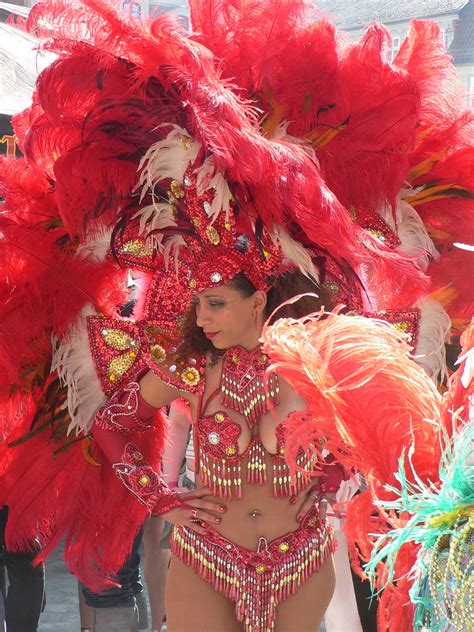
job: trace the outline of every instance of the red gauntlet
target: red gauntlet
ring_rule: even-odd
[[[98,411],[95,419],[95,423],[97,427],[107,430],[118,431],[128,435],[133,431],[141,432],[149,428],[152,424],[157,409],[147,403],[140,395],[140,385],[133,381],[128,383],[110,399],[106,405]]]
[[[333,454],[328,454],[324,459],[324,463],[321,467],[322,475],[320,482],[320,490],[323,494],[328,492],[333,493],[338,491],[343,480],[347,480],[350,478],[350,474],[344,468],[336,459]]]
[[[97,413],[92,433],[97,443],[111,464],[114,471],[120,480],[153,515],[160,515],[182,504],[177,493],[169,488],[162,478],[145,459],[139,447],[133,443],[126,440],[123,435],[128,435],[134,432],[142,432],[151,426],[157,414],[158,410],[144,401],[140,394],[140,386],[135,380],[127,384],[114,395]]]
[[[145,460],[143,455],[137,446],[132,443],[127,443],[122,456],[121,461],[112,465],[115,472],[124,485],[135,495],[140,502],[146,506],[153,515],[160,515],[182,505],[182,503],[176,491],[170,489],[164,481]]]

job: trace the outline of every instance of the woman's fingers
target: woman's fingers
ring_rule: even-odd
[[[217,514],[222,514],[227,511],[227,507],[223,503],[200,499],[194,499],[185,503],[187,507],[196,507],[196,508],[214,512]]]
[[[223,519],[219,516],[197,507],[194,507],[189,510],[190,514],[189,516],[191,520],[197,520],[207,522],[211,524],[219,524]]]
[[[318,506],[318,516],[320,520],[325,520],[327,512],[328,501],[326,497],[322,497],[319,501]]]
[[[315,503],[315,499],[309,496],[308,495],[305,501],[298,512],[296,519],[299,521],[303,519],[303,518],[310,510],[314,504]]]
[[[194,523],[190,521],[185,525],[197,533],[202,535],[206,535],[207,533],[206,528],[201,525],[203,524],[198,522]]]
[[[311,479],[303,489],[296,495],[290,498],[290,502],[293,506],[303,502],[311,491],[319,486],[319,479],[320,478],[316,477]]]

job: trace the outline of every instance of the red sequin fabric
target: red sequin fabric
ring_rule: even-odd
[[[151,368],[162,380],[180,390],[190,392],[199,392],[203,385],[201,380],[204,370],[203,358],[184,357],[179,355],[173,341],[162,327],[160,322],[148,321],[135,322],[130,320],[97,316],[88,317],[87,324],[90,344],[98,376],[104,393],[109,395],[115,392],[142,369]]]
[[[413,309],[409,310],[390,310],[374,311],[370,312],[366,311],[360,314],[366,317],[383,320],[391,324],[399,331],[404,334],[407,334],[409,343],[415,350],[417,343],[419,331],[420,311],[419,309]]]
[[[129,434],[136,431],[141,432],[147,429],[151,426],[154,414],[156,410],[144,402],[140,396],[140,385],[136,382],[130,382],[121,390],[114,395],[105,406],[101,408],[95,418],[95,424],[100,428],[107,430],[118,431],[125,434]]]
[[[282,254],[279,246],[275,245],[269,235],[263,234],[260,243],[256,243],[254,230],[248,221],[246,225],[237,225],[234,208],[228,214],[220,213],[217,218],[211,219],[211,206],[215,193],[211,190],[203,192],[199,191],[196,176],[190,168],[183,179],[183,194],[178,203],[185,208],[185,215],[188,216],[193,227],[193,235],[185,238],[193,252],[193,260],[189,267],[188,284],[191,289],[198,293],[210,288],[226,284],[239,273],[243,272],[256,288],[266,290],[270,287],[269,281],[282,261]]]
[[[121,461],[112,465],[114,471],[123,484],[129,489],[142,504],[144,504],[153,515],[160,515],[182,505],[180,500],[178,494],[167,485],[162,478],[145,460],[144,456],[138,447],[132,443],[127,443],[122,454]]]

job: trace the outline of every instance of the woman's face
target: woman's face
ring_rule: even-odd
[[[258,343],[263,321],[263,312],[266,302],[265,292],[257,291],[249,297],[245,297],[241,292],[229,286],[221,286],[216,288],[212,288],[194,296],[192,302],[196,310],[196,323],[203,331],[206,336],[217,349],[224,349],[234,346],[241,346],[249,350],[253,349]]]

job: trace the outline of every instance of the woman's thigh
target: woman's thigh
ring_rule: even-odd
[[[242,632],[242,627],[237,621],[235,615],[235,606],[231,601],[215,590],[197,574],[178,559],[172,556],[168,574],[165,599],[167,624],[168,632]]]
[[[301,585],[295,594],[284,601],[277,607],[275,632],[316,632],[323,618],[325,612],[329,604],[335,588],[335,572],[333,559],[331,555],[326,561],[318,572],[314,573],[305,583]]]

